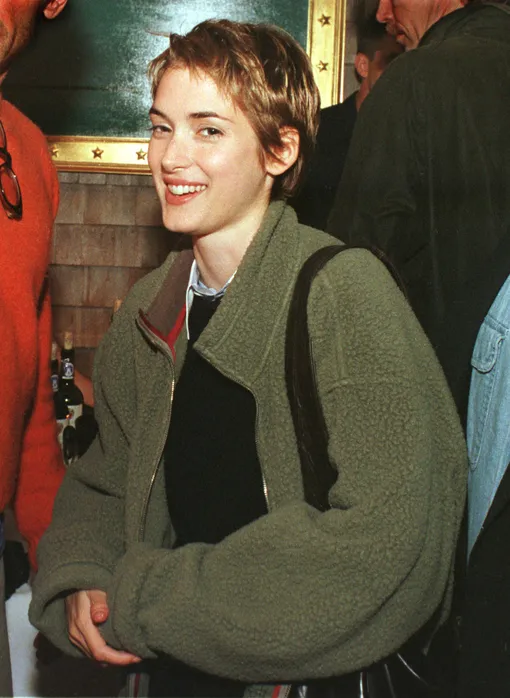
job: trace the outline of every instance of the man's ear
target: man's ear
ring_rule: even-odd
[[[364,54],[358,52],[355,57],[354,66],[355,64],[355,69],[359,76],[363,79],[367,78],[369,70],[369,58]]]
[[[266,171],[271,175],[275,177],[282,174],[292,167],[296,161],[299,155],[300,141],[300,137],[296,128],[287,126],[280,129],[280,134],[282,145],[278,148],[274,150],[272,156],[266,154]]]
[[[44,15],[47,19],[53,19],[59,15],[67,4],[67,0],[49,0],[45,6],[43,11]]]

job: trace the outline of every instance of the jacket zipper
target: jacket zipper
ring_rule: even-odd
[[[270,512],[269,492],[266,478],[261,458],[260,457],[258,439],[258,417],[259,413],[258,409],[258,405],[254,395],[246,386],[244,386],[250,393],[252,395],[255,402],[256,409],[255,430],[255,447],[259,462],[264,496],[268,513]]]
[[[162,430],[162,438],[157,451],[158,456],[154,465],[148,489],[145,498],[140,522],[138,538],[139,542],[143,542],[145,530],[148,508],[150,499],[154,485],[159,469],[170,423],[175,387],[175,368],[172,360],[167,353],[168,346],[165,344],[144,325],[144,330],[149,333],[152,343],[161,350],[164,355],[168,360],[173,371],[172,381],[170,395],[170,404]]]

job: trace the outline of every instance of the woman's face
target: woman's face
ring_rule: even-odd
[[[152,133],[149,149],[149,163],[162,208],[164,225],[170,230],[195,236],[214,235],[235,235],[235,239],[251,239],[260,225],[269,201],[273,179],[269,172],[257,137],[247,117],[228,99],[221,95],[214,81],[205,74],[191,74],[187,69],[175,68],[166,72],[158,88],[151,111]]]

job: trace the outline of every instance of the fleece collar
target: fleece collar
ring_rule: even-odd
[[[265,359],[274,336],[285,321],[281,315],[287,313],[296,275],[300,267],[302,257],[301,246],[295,212],[281,200],[270,204],[262,225],[249,247],[218,309],[195,345],[198,352],[226,375],[249,388],[254,384],[263,369]],[[177,321],[185,300],[191,267],[194,259],[192,250],[185,250],[175,257],[147,313],[148,322],[163,336],[167,336]]]

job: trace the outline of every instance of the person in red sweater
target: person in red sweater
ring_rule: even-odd
[[[56,438],[56,430],[49,371],[51,332],[51,310],[47,279],[52,228],[58,205],[58,183],[43,134],[30,120],[0,96],[0,326],[3,330],[0,345],[0,544],[0,696],[13,696],[4,602],[4,579],[2,555],[4,546],[3,513],[8,505],[13,506],[18,528],[28,543],[30,562],[35,566],[35,550],[39,539],[50,521],[54,499],[63,475],[63,466]],[[0,84],[4,79],[12,60],[28,44],[40,16],[51,19],[61,12],[68,0],[0,0]]]

